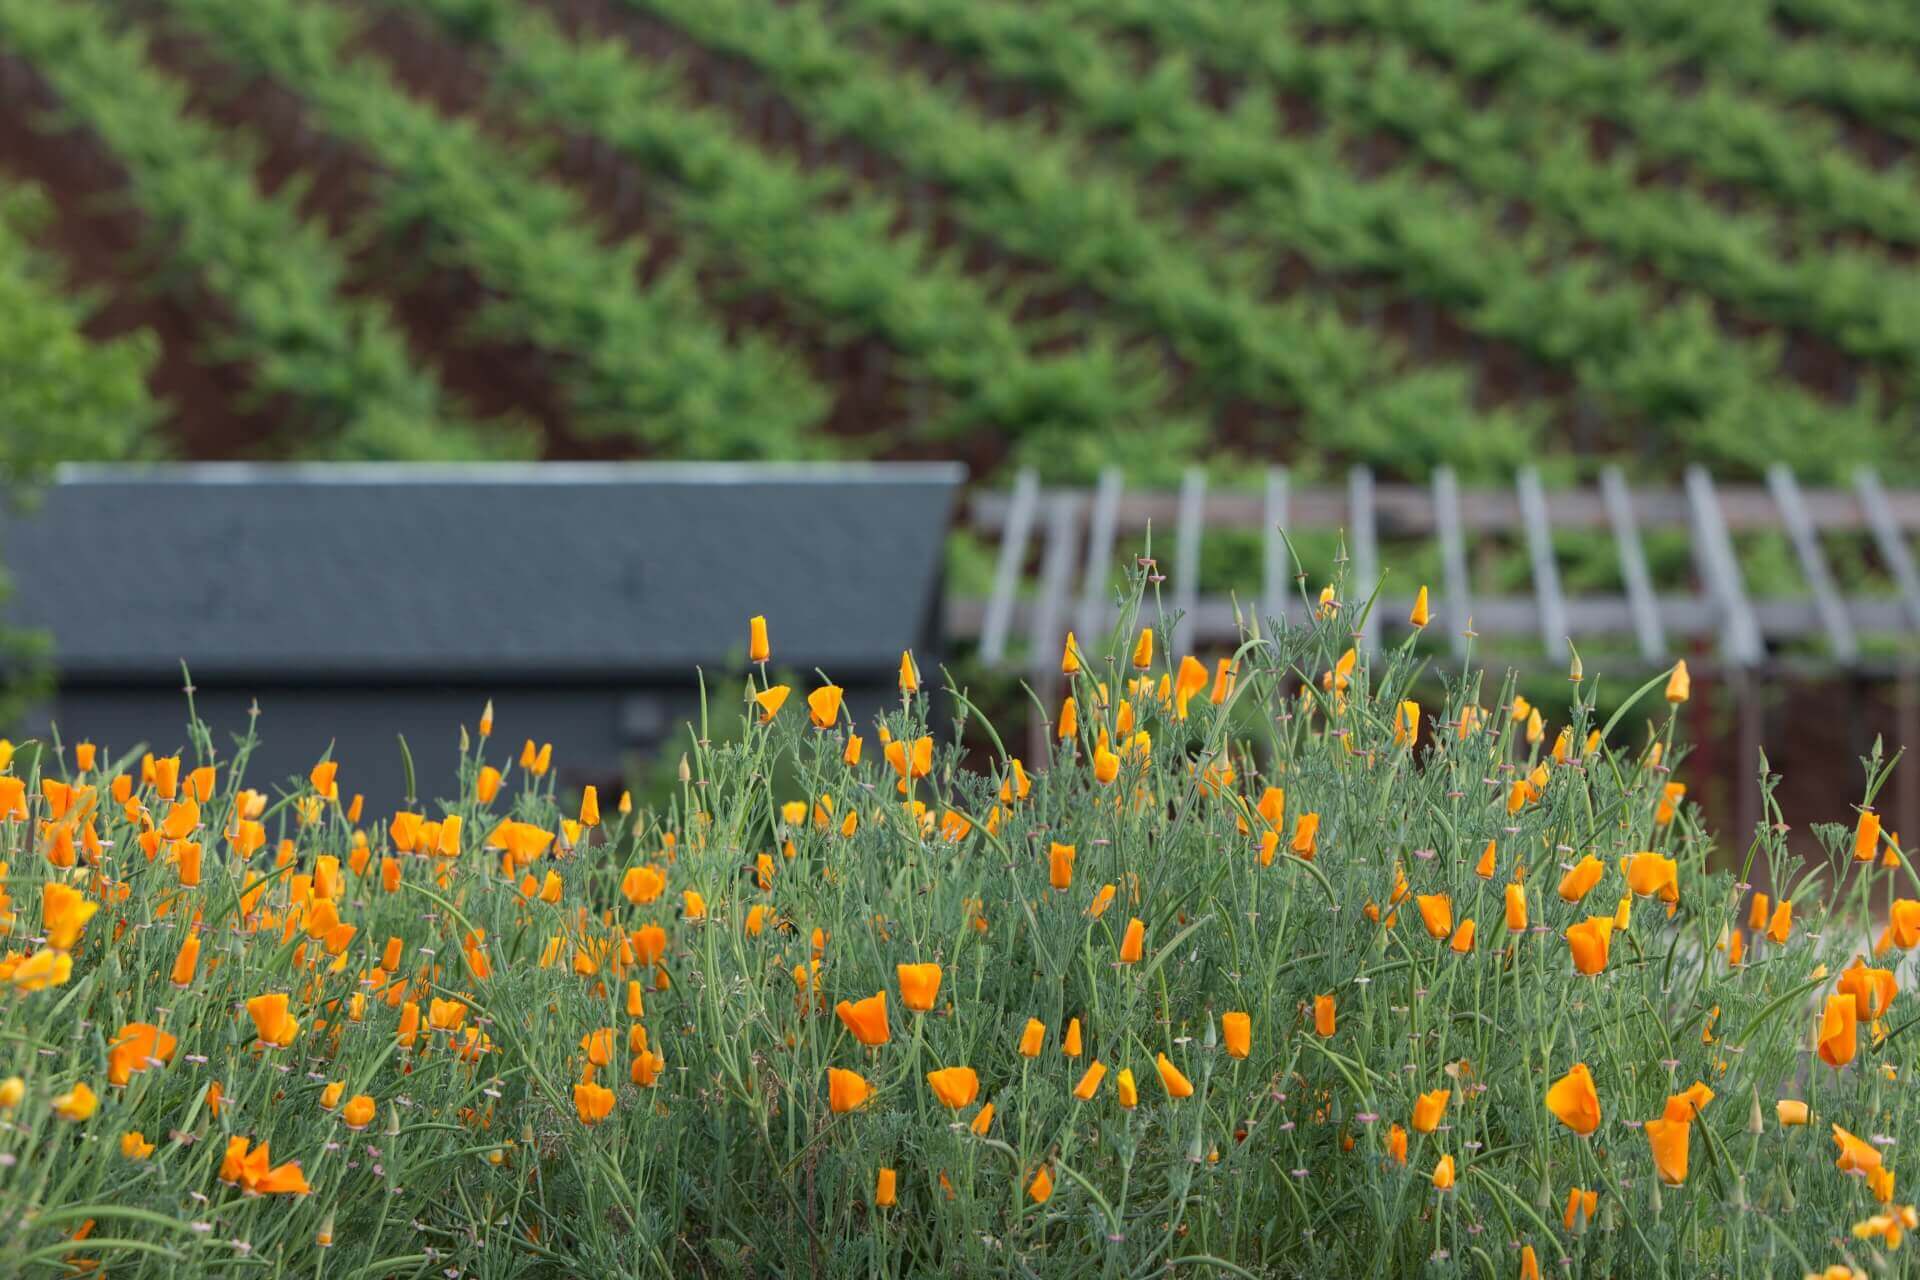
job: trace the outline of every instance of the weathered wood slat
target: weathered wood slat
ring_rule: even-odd
[[[1028,663],[1036,688],[1050,689],[1059,676],[1060,647],[1063,640],[1062,624],[1070,590],[1082,498],[1072,493],[1056,493],[1048,499],[1047,521],[1039,592],[1032,618]]]
[[[1101,473],[1094,496],[1089,525],[1084,572],[1077,616],[1072,624],[1083,652],[1092,655],[1103,652],[1101,646],[1108,627],[1101,625],[1107,621],[1115,545],[1119,530],[1118,515],[1122,499],[1123,477],[1118,468],[1109,468]]]
[[[1184,616],[1192,615],[1198,596],[1202,545],[1205,523],[1206,472],[1196,465],[1187,469],[1182,478],[1180,510],[1176,534],[1176,560],[1174,574],[1174,601],[1176,610]]]
[[[1442,466],[1436,469],[1433,480],[1434,503],[1444,578],[1442,598],[1435,612],[1448,630],[1452,651],[1459,656],[1466,655],[1470,641],[1468,631],[1473,613],[1471,584],[1461,517],[1459,487],[1452,467]]]
[[[1374,480],[1370,468],[1358,466],[1349,471],[1348,530],[1351,569],[1348,590],[1352,597],[1350,608],[1356,609],[1379,584],[1377,528],[1374,501]],[[1355,644],[1365,651],[1376,651],[1380,645],[1380,635],[1386,615],[1377,606]]]
[[[1288,527],[1289,513],[1289,471],[1281,465],[1268,468],[1265,490],[1262,619],[1285,620],[1288,585],[1294,571],[1287,545],[1280,531]]]
[[[1858,656],[1858,644],[1843,600],[1831,574],[1816,531],[1807,515],[1799,487],[1790,468],[1781,462],[1768,467],[1767,480],[1815,603],[1834,656],[1840,661],[1850,663]]]
[[[1521,468],[1515,480],[1524,526],[1539,617],[1539,627],[1544,650],[1550,656],[1565,656],[1568,651],[1569,640],[1567,616],[1558,571],[1547,504],[1537,469],[1530,466]]]
[[[1005,657],[1005,645],[1039,494],[1037,473],[1029,468],[1020,471],[1016,478],[999,548],[993,589],[980,630],[980,658],[989,665],[998,665]]]
[[[1659,610],[1655,601],[1651,576],[1640,537],[1633,498],[1620,467],[1610,465],[1601,470],[1601,488],[1618,554],[1635,636],[1643,658],[1650,662],[1663,662],[1667,651]]]
[[[1703,579],[1708,583],[1711,595],[1722,612],[1722,638],[1727,660],[1737,666],[1757,663],[1764,655],[1763,641],[1745,591],[1743,579],[1709,474],[1704,467],[1696,465],[1687,468],[1685,481],[1692,511],[1693,539],[1692,548]]]
[[[1895,512],[1894,505],[1885,492],[1876,473],[1871,468],[1861,468],[1855,474],[1855,485],[1866,520],[1881,556],[1885,561],[1908,611],[1911,625],[1920,628],[1920,577],[1902,531],[1905,525]]]

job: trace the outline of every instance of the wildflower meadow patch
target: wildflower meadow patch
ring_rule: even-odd
[[[1048,759],[1015,759],[966,697],[902,655],[898,705],[856,724],[827,676],[781,674],[778,618],[742,620],[751,664],[689,729],[677,792],[658,809],[561,789],[537,725],[462,726],[459,777],[417,780],[423,799],[394,814],[364,812],[351,759],[323,759],[297,780],[251,776],[252,738],[220,743],[195,719],[178,753],[85,742],[23,745],[0,778],[0,1270],[166,1276],[1231,1276],[1860,1275],[1898,1272],[1916,1211],[1902,1199],[1916,1051],[1898,962],[1920,942],[1920,878],[1871,805],[1893,766],[1875,751],[1861,793],[1808,816],[1826,862],[1790,856],[1781,812],[1715,850],[1692,804],[1674,709],[1691,694],[1684,664],[1649,681],[1598,724],[1594,678],[1573,677],[1565,707],[1531,707],[1498,672],[1429,669],[1417,643],[1363,657],[1366,602],[1323,593],[1307,624],[1250,626],[1237,651],[1210,664],[1184,653],[1142,576],[1105,639],[1063,643],[1064,702],[1046,706]]]

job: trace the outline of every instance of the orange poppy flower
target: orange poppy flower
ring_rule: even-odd
[[[971,1067],[948,1067],[929,1072],[926,1079],[934,1095],[943,1105],[956,1110],[971,1104],[978,1095],[979,1083],[977,1072]]]
[[[870,1047],[889,1042],[890,1034],[887,1019],[885,991],[883,991],[857,1002],[841,1001],[835,1007],[835,1014],[859,1042]]]

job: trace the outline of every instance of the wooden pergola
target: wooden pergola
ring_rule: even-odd
[[[1637,486],[1611,466],[1589,487],[1547,490],[1537,470],[1521,469],[1509,487],[1463,488],[1452,470],[1439,468],[1430,484],[1379,483],[1367,467],[1351,469],[1344,485],[1296,486],[1287,467],[1268,468],[1259,491],[1210,492],[1206,473],[1191,468],[1172,492],[1127,492],[1118,471],[1104,473],[1092,489],[1046,487],[1028,470],[1009,490],[973,495],[967,526],[998,548],[991,595],[948,602],[948,634],[976,641],[983,663],[1021,672],[1045,698],[1054,696],[1061,639],[1070,628],[1091,651],[1108,633],[1120,554],[1137,551],[1151,532],[1174,535],[1172,561],[1161,558],[1185,649],[1223,648],[1238,640],[1242,618],[1303,620],[1305,608],[1283,531],[1341,531],[1352,592],[1364,597],[1382,577],[1381,543],[1430,539],[1437,544],[1440,578],[1429,585],[1432,610],[1454,651],[1506,665],[1566,664],[1570,643],[1586,650],[1611,645],[1608,661],[1655,669],[1681,657],[1735,689],[1742,760],[1752,760],[1762,737],[1758,699],[1740,694],[1756,681],[1791,672],[1830,671],[1861,681],[1896,680],[1902,741],[1920,746],[1920,573],[1908,542],[1920,525],[1920,490],[1889,490],[1872,469],[1858,470],[1846,487],[1807,487],[1777,464],[1761,483],[1720,484],[1703,467],[1688,468],[1679,487]],[[1200,591],[1201,552],[1209,533],[1259,531],[1263,549],[1258,598]],[[1618,592],[1572,595],[1564,588],[1553,535],[1578,530],[1608,535],[1618,556]],[[1792,545],[1805,593],[1755,598],[1736,541],[1755,531],[1781,533]],[[1478,595],[1469,568],[1475,548],[1494,539],[1524,547],[1530,580],[1527,594]],[[1891,589],[1884,594],[1843,594],[1822,541],[1833,533],[1863,537]],[[1374,648],[1396,639],[1420,583],[1388,576],[1360,644]],[[1685,583],[1658,583],[1645,550],[1646,534],[1684,532],[1692,568]],[[1900,770],[1898,809],[1920,822],[1920,768]],[[1741,784],[1742,829],[1757,817],[1757,793]]]

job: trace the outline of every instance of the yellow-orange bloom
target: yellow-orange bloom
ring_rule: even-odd
[[[841,1001],[835,1007],[836,1015],[859,1042],[870,1047],[889,1042],[890,1034],[887,1018],[885,993],[883,991],[857,1002]]]
[[[1804,1100],[1780,1099],[1776,1101],[1776,1116],[1779,1124],[1784,1127],[1800,1126],[1809,1123],[1809,1106]]]
[[[1766,933],[1775,943],[1783,945],[1789,940],[1792,922],[1792,901],[1783,899],[1776,905]]]
[[[1444,1115],[1451,1095],[1451,1089],[1438,1089],[1421,1094],[1416,1098],[1411,1119],[1411,1126],[1414,1131],[1424,1134],[1434,1132]]]
[[[1881,1018],[1897,994],[1897,983],[1893,970],[1867,967],[1861,957],[1857,956],[1836,982],[1837,990],[1850,993],[1856,998],[1856,1011],[1867,1020]]]
[[[785,685],[775,685],[757,692],[753,696],[753,701],[759,707],[761,725],[770,723],[784,705],[791,692],[790,687]]]
[[[1687,701],[1690,696],[1690,674],[1685,660],[1681,659],[1675,664],[1665,688],[1665,697],[1668,702],[1676,705]]]
[[[192,984],[196,970],[201,946],[199,936],[191,935],[183,940],[175,959],[170,976],[173,985],[184,988]]]
[[[1507,885],[1504,892],[1506,928],[1511,932],[1522,932],[1528,928],[1528,909],[1524,886],[1518,883]]]
[[[73,963],[71,953],[49,947],[42,947],[12,968],[10,980],[17,991],[35,992],[63,984],[71,977]],[[7,971],[1,965],[0,972]]]
[[[920,1012],[930,1011],[934,1006],[942,979],[942,967],[935,963],[897,964],[896,971],[902,1002],[908,1009]]]
[[[1637,852],[1628,857],[1626,873],[1631,892],[1641,896],[1665,895],[1672,894],[1677,900],[1677,861],[1654,852]]]
[[[52,1107],[56,1115],[70,1122],[79,1123],[91,1118],[98,1108],[98,1096],[85,1082],[79,1082],[72,1089],[55,1096],[52,1100]]]
[[[1152,665],[1154,642],[1153,632],[1151,628],[1143,628],[1138,635],[1131,655],[1132,665],[1137,669],[1145,670]]]
[[[1037,1057],[1042,1050],[1046,1031],[1045,1024],[1036,1019],[1029,1018],[1025,1025],[1019,1042],[1018,1051],[1022,1056],[1030,1058]]]
[[[874,1202],[877,1207],[885,1208],[895,1206],[897,1196],[897,1177],[895,1169],[884,1167],[878,1171],[874,1195]]]
[[[1421,711],[1419,702],[1409,700],[1400,702],[1396,708],[1393,720],[1393,732],[1392,741],[1395,746],[1412,746],[1417,743]]]
[[[1581,901],[1597,884],[1605,873],[1605,864],[1593,855],[1586,855],[1562,877],[1557,889],[1558,895],[1564,900],[1571,903]]]
[[[1080,1101],[1090,1100],[1096,1093],[1109,1069],[1102,1063],[1096,1060],[1090,1064],[1073,1089],[1073,1096]]]
[[[175,1037],[162,1031],[151,1023],[133,1022],[124,1025],[109,1049],[108,1079],[111,1084],[125,1086],[133,1074],[138,1074],[155,1065],[165,1065],[172,1060],[177,1042]]]
[[[1871,861],[1878,853],[1881,834],[1881,817],[1872,809],[1862,809],[1857,820],[1853,844],[1854,858],[1858,861]]]
[[[42,930],[47,945],[57,951],[69,951],[75,946],[84,927],[99,909],[99,904],[87,898],[80,891],[58,881],[51,881],[42,886],[41,897]]]
[[[1242,1059],[1249,1057],[1251,1041],[1251,1026],[1250,1015],[1245,1012],[1232,1011],[1221,1014],[1222,1034],[1227,1053],[1233,1058]]]
[[[1329,993],[1314,997],[1314,1021],[1316,1033],[1323,1038],[1331,1038],[1336,1032],[1337,1021],[1335,997]]]
[[[1826,998],[1818,1033],[1818,1055],[1822,1061],[1835,1068],[1843,1066],[1852,1060],[1857,1048],[1857,1027],[1858,1019],[1856,998],[1851,992],[1830,995]]]
[[[765,616],[756,615],[750,619],[749,630],[749,661],[756,663],[764,663],[770,660],[770,648],[767,623]]]
[[[1120,962],[1124,964],[1135,964],[1142,958],[1145,926],[1141,919],[1135,917],[1130,919],[1124,933],[1119,955]]]
[[[1714,1091],[1703,1082],[1697,1081],[1684,1091],[1669,1097],[1662,1117],[1671,1121],[1689,1122],[1698,1116],[1715,1096]]]
[[[643,905],[655,901],[664,892],[667,883],[665,875],[654,866],[636,866],[625,869],[621,883],[621,893],[636,905]]]
[[[260,1041],[273,1046],[284,1047],[292,1043],[299,1030],[300,1023],[288,1014],[289,998],[284,992],[252,997],[247,1002],[248,1013],[253,1021]]]
[[[1441,939],[1449,937],[1453,928],[1452,905],[1448,894],[1423,894],[1416,897],[1416,904],[1424,926],[1431,937]]]
[[[916,779],[928,776],[932,769],[933,740],[930,735],[917,738],[910,743],[903,739],[896,739],[887,743],[883,754],[895,773],[900,775],[901,790],[909,777]]]
[[[1408,1137],[1406,1129],[1396,1122],[1390,1126],[1386,1136],[1386,1145],[1389,1156],[1398,1164],[1404,1166],[1407,1162]]]
[[[1595,916],[1569,927],[1566,937],[1576,969],[1582,974],[1590,976],[1600,973],[1608,964],[1614,921],[1612,916]]]
[[[1188,704],[1194,696],[1207,688],[1210,678],[1206,666],[1189,654],[1181,660],[1174,684],[1174,702],[1177,719],[1188,719]]]
[[[1574,1187],[1569,1189],[1569,1194],[1563,1217],[1563,1224],[1568,1231],[1576,1230],[1576,1223],[1581,1230],[1590,1222],[1596,1213],[1598,1200],[1598,1191]]]
[[[1601,1121],[1601,1107],[1590,1071],[1584,1061],[1575,1064],[1566,1075],[1549,1087],[1545,1097],[1546,1106],[1556,1118],[1581,1135],[1592,1135]]]
[[[847,1113],[867,1103],[873,1095],[874,1090],[868,1080],[857,1072],[830,1067],[828,1074],[830,1109],[836,1113]]]
[[[1452,1155],[1443,1155],[1437,1162],[1431,1177],[1436,1190],[1447,1190],[1453,1187],[1456,1179],[1454,1159]]]
[[[1195,1090],[1190,1081],[1163,1052],[1157,1055],[1156,1068],[1162,1084],[1171,1099],[1183,1099],[1191,1097]]]
[[[936,1098],[944,1105],[955,1110],[971,1104],[978,1095],[979,1083],[977,1072],[972,1067],[947,1067],[927,1073],[927,1081]]]
[[[614,1091],[596,1083],[584,1082],[573,1085],[573,1097],[578,1117],[584,1124],[595,1125],[605,1120],[613,1110],[615,1099]]]
[[[1644,1126],[1656,1171],[1661,1181],[1668,1186],[1679,1186],[1687,1181],[1691,1123],[1658,1118],[1647,1122]]]
[[[840,720],[844,691],[841,686],[825,685],[809,693],[807,700],[811,722],[817,728],[830,729]]]
[[[435,1030],[453,1031],[459,1029],[464,1023],[468,1010],[465,1004],[458,1000],[446,1000],[436,997],[430,1000],[428,1015],[428,1025]]]
[[[1289,846],[1291,852],[1305,860],[1310,861],[1314,859],[1317,848],[1317,835],[1320,824],[1320,815],[1316,812],[1309,812],[1300,815],[1296,820],[1295,830]]]
[[[1424,628],[1430,622],[1430,614],[1428,589],[1426,585],[1422,585],[1419,589],[1415,602],[1409,616],[1409,624],[1416,628]]]
[[[1075,846],[1056,842],[1050,844],[1049,855],[1049,883],[1053,889],[1063,891],[1070,888],[1076,852]]]
[[[1482,879],[1492,879],[1496,871],[1497,845],[1495,840],[1489,839],[1483,849],[1482,853],[1475,866],[1475,874]]]
[[[1882,1167],[1883,1157],[1877,1148],[1836,1124],[1831,1124],[1831,1136],[1839,1151],[1835,1166],[1842,1172],[1857,1172],[1865,1174]]]

